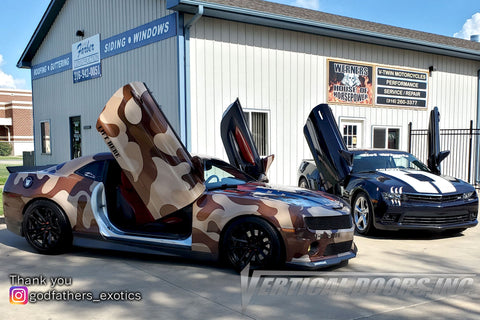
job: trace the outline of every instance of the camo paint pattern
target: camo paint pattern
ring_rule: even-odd
[[[101,134],[112,153],[154,218],[158,219],[183,208],[197,199],[205,189],[203,182],[203,174],[194,164],[190,156],[172,129],[165,116],[153,99],[144,84],[139,82],[133,82],[119,89],[107,103],[97,122],[97,129]]]
[[[239,185],[236,191],[228,190],[220,190],[207,192],[194,203],[193,212],[192,250],[211,253],[216,257],[219,253],[219,247],[221,232],[234,217],[253,215],[259,216],[269,221],[280,233],[285,244],[286,252],[286,262],[312,262],[328,259],[323,253],[329,244],[352,241],[354,232],[353,223],[350,228],[338,230],[309,230],[304,223],[303,216],[323,217],[343,215],[350,215],[348,206],[341,210],[337,210],[312,204],[307,201],[296,203],[293,199],[297,196],[309,197],[318,199],[324,197],[315,192],[307,191],[303,189],[295,189],[289,190],[272,197],[269,193],[270,188],[257,184]],[[317,240],[319,244],[318,253],[308,256],[308,249],[311,243]],[[336,200],[323,199],[323,201],[332,205]]]
[[[58,204],[67,216],[71,226],[74,231],[80,231],[90,233],[94,233],[98,232],[98,227],[94,218],[90,203],[92,191],[98,183],[92,179],[82,177],[74,173],[75,170],[97,160],[102,160],[111,159],[111,155],[107,154],[98,154],[98,155],[82,157],[50,168],[42,171],[34,172],[23,172],[11,174],[5,186],[4,193],[4,214],[8,224],[11,226],[12,231],[19,233],[23,217],[25,206],[33,200],[42,198],[51,200]],[[24,188],[24,181],[28,177],[33,180],[31,188]]]

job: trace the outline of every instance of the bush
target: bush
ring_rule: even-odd
[[[0,142],[0,156],[7,156],[11,155],[12,150],[13,148],[11,144],[6,142]]]

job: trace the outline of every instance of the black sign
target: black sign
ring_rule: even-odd
[[[428,84],[428,72],[419,72],[397,69],[381,68],[377,66],[377,79],[376,104],[392,106],[419,107],[426,107]]]

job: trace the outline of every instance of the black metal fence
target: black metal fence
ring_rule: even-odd
[[[470,128],[466,129],[440,129],[440,142],[441,150],[450,150],[450,154],[441,164],[441,170],[443,174],[455,177],[476,185],[477,188],[479,184],[477,172],[477,144],[480,133],[480,129],[473,129],[473,119],[470,122]],[[409,139],[408,143],[409,147],[408,151],[413,154],[423,162],[427,163],[428,150],[427,129],[412,129],[412,124],[410,121],[409,126]]]

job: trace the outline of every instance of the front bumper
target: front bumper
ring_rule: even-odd
[[[325,268],[331,266],[337,265],[345,261],[355,258],[358,250],[354,243],[350,251],[333,256],[329,257],[325,257],[324,259],[316,261],[312,261],[296,259],[292,259],[292,261],[286,263],[287,266],[300,268],[304,269],[315,270]]]
[[[374,210],[375,214],[374,224],[377,229],[386,230],[415,229],[438,231],[453,229],[460,229],[473,227],[478,224],[478,199],[467,201],[457,201],[440,203],[424,202],[404,202],[399,205],[394,205],[386,203],[382,206],[379,206]]]

